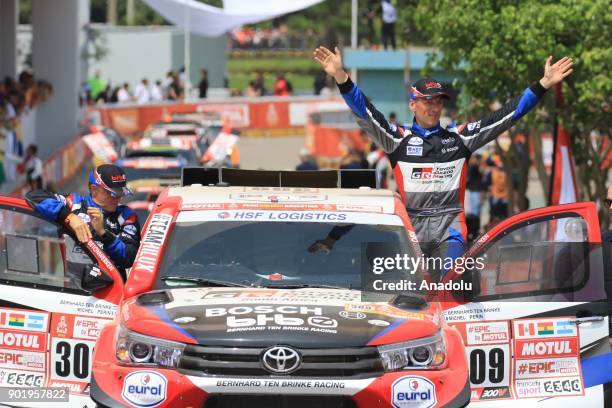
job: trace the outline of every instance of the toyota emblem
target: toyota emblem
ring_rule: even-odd
[[[262,357],[262,364],[267,370],[273,373],[287,374],[296,370],[300,366],[301,358],[297,351],[291,348],[284,346],[276,346],[266,350]]]

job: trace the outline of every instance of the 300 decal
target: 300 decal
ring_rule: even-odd
[[[54,338],[52,342],[51,355],[51,378],[58,380],[78,381],[89,382],[91,370],[92,351],[95,343],[87,341],[82,341],[67,339]]]

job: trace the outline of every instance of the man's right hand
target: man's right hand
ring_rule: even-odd
[[[322,46],[320,46],[313,51],[314,60],[319,63],[326,73],[334,78],[338,84],[345,83],[348,79],[348,74],[344,71],[342,63],[341,50],[337,47],[335,47],[335,53]]]
[[[66,223],[73,231],[77,237],[79,241],[84,243],[92,238],[92,234],[88,224],[75,214],[70,213],[66,219]]]

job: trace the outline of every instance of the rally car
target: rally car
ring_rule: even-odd
[[[194,137],[181,137],[174,136],[162,138],[144,138],[130,142],[124,157],[130,158],[141,157],[175,157],[184,161],[186,165],[197,165],[200,163],[201,151]]]
[[[77,244],[68,228],[41,219],[24,200],[0,197],[0,387],[68,386],[71,400],[55,406],[241,406],[361,406],[426,407],[475,405],[602,406],[604,376],[610,363],[606,318],[597,313],[595,300],[605,299],[600,253],[588,244],[598,241],[599,228],[594,203],[578,203],[529,211],[506,220],[479,239],[469,254],[482,258],[484,267],[471,279],[478,286],[469,293],[440,291],[433,300],[413,295],[364,298],[359,284],[363,242],[393,243],[409,254],[418,255],[415,236],[400,200],[388,191],[359,188],[359,177],[337,178],[337,173],[248,172],[229,170],[184,172],[183,187],[170,188],[161,194],[144,228],[142,245],[125,287],[117,270],[95,243]],[[342,236],[328,251],[312,251],[335,227],[344,229]],[[448,284],[460,271],[455,267],[440,284]],[[10,405],[27,406],[53,406],[30,401]],[[568,240],[581,246],[563,246]]]
[[[144,133],[144,138],[160,138],[173,136],[186,137],[190,136],[197,137],[201,136],[203,134],[204,130],[200,124],[196,121],[190,120],[174,120],[167,122],[160,122],[154,123],[148,126]]]
[[[180,184],[180,179],[141,179],[126,183],[127,186],[133,194],[124,198],[121,202],[136,212],[141,225],[143,226],[160,193],[168,186],[176,184]]]

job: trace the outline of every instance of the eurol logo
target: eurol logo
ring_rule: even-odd
[[[412,408],[429,408],[435,406],[437,401],[436,397],[435,386],[431,381],[426,378],[418,376],[405,376],[394,382],[392,389],[392,403],[394,407],[399,408],[411,407]]]
[[[159,405],[166,400],[167,392],[167,379],[162,375],[153,371],[136,371],[126,376],[123,384],[122,397],[131,404],[140,407],[154,407]]]

